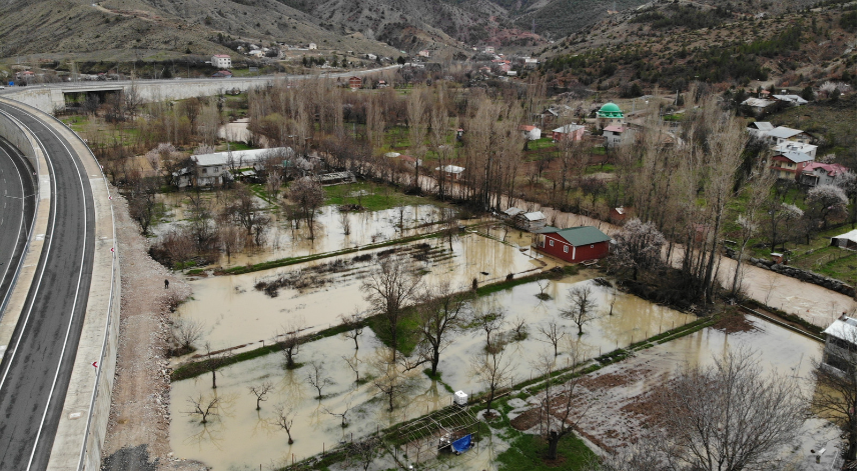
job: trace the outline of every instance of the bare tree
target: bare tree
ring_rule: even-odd
[[[300,332],[303,328],[303,319],[299,318],[294,320],[282,329],[283,333],[279,335],[283,338],[279,343],[282,347],[282,350],[286,363],[285,365],[286,369],[294,369],[299,366],[295,360],[299,352],[301,343]]]
[[[271,224],[271,219],[257,202],[254,196],[246,186],[238,186],[233,203],[228,205],[225,212],[231,215],[245,229],[248,236],[253,236],[255,244],[260,246],[265,232]]]
[[[561,316],[573,321],[577,326],[578,332],[578,336],[583,335],[583,325],[597,317],[595,311],[596,303],[593,299],[593,294],[590,286],[578,286],[569,289],[568,292],[570,308],[559,311]]]
[[[777,244],[783,242],[787,239],[781,235],[784,232],[788,233],[788,224],[801,220],[804,214],[803,210],[792,204],[787,204],[775,199],[769,199],[764,207],[764,211],[767,215],[766,221],[768,233],[770,234],[770,249],[774,251]],[[783,225],[787,228],[783,231]]]
[[[346,403],[342,412],[334,412],[324,406],[324,411],[328,414],[336,417],[340,417],[341,421],[341,428],[345,428],[348,426],[347,417],[348,414],[351,409],[351,403],[350,401]]]
[[[808,414],[806,403],[797,381],[792,377],[762,370],[755,355],[745,349],[725,354],[709,367],[688,367],[655,396],[664,433],[658,438],[670,462],[684,469],[719,471],[739,471],[745,469],[773,469],[778,467],[773,464],[784,446],[792,444],[797,437]]]
[[[350,235],[351,231],[351,223],[348,211],[343,211],[341,208],[339,211],[339,220],[343,230],[343,234]]]
[[[442,281],[437,285],[426,290],[423,296],[423,302],[418,311],[419,321],[418,328],[420,332],[422,345],[426,346],[425,355],[431,365],[431,376],[436,375],[441,352],[450,344],[452,336],[462,329],[466,314],[468,297],[456,294],[448,281]]]
[[[758,169],[753,179],[748,185],[746,191],[746,199],[743,212],[736,218],[739,227],[740,245],[736,260],[736,267],[731,290],[733,297],[737,294],[740,284],[741,272],[745,249],[751,238],[758,233],[763,215],[762,209],[770,193],[771,188],[776,178],[774,173],[769,171],[763,167]]]
[[[288,444],[293,444],[294,442],[292,435],[292,431],[295,417],[297,416],[296,406],[289,401],[279,404],[275,408],[275,416],[273,420],[273,425],[282,428],[288,434]]]
[[[200,422],[204,424],[208,422],[209,417],[216,416],[218,415],[219,398],[215,395],[209,396],[204,396],[200,394],[198,397],[188,397],[187,401],[191,406],[192,409],[186,413],[192,416],[199,416]]]
[[[558,346],[560,341],[565,337],[566,333],[562,326],[559,325],[556,320],[552,320],[546,325],[539,325],[537,328],[538,332],[541,333],[544,338],[539,340],[553,345],[554,357],[558,357]]]
[[[152,222],[157,204],[156,195],[159,190],[158,179],[154,177],[143,177],[137,170],[128,174],[128,182],[130,189],[126,195],[128,203],[128,208],[130,216],[139,224],[142,232],[145,235],[149,233],[149,228]]]
[[[292,182],[288,192],[288,197],[297,207],[301,216],[309,227],[310,233],[310,239],[314,239],[314,223],[318,208],[323,204],[326,197],[326,194],[321,184],[309,177],[304,177]]]
[[[476,314],[471,322],[469,323],[468,327],[483,331],[486,336],[486,351],[502,350],[502,345],[498,345],[492,342],[492,335],[501,329],[505,324],[506,311],[502,309],[494,309],[487,312]]]
[[[193,344],[197,342],[202,337],[205,324],[199,320],[186,318],[178,318],[173,321],[171,332],[173,342],[178,346],[181,351],[186,352],[190,352],[194,350]]]
[[[125,108],[130,115],[132,119],[135,118],[137,113],[144,101],[138,90],[136,82],[132,81],[131,85],[123,91],[122,96]]]
[[[388,404],[388,409],[391,413],[394,409],[396,398],[400,395],[404,388],[404,386],[401,381],[398,371],[396,371],[395,364],[392,364],[386,371],[384,375],[374,380],[373,383],[380,392],[387,398]]]
[[[589,403],[581,399],[579,392],[579,383],[582,376],[575,375],[559,384],[552,375],[555,359],[546,354],[539,359],[537,367],[545,378],[545,388],[540,398],[539,406],[543,437],[548,444],[547,459],[552,460],[557,459],[558,444],[561,439],[572,432],[579,421],[583,418],[589,407]],[[580,362],[580,353],[574,349],[570,354],[571,363],[570,370],[575,372]]]
[[[474,374],[487,389],[486,410],[490,410],[493,402],[499,389],[504,385],[509,384],[512,378],[513,369],[512,364],[510,359],[504,357],[504,351],[492,351],[485,354],[479,354],[471,360],[471,364]]]
[[[543,301],[550,300],[551,296],[545,292],[550,285],[550,280],[540,280],[536,283],[540,291],[536,296],[538,298]]]
[[[352,357],[343,356],[341,357],[345,362],[352,370],[355,374],[355,383],[360,383],[360,373],[359,366],[361,362],[359,358],[356,355]]]
[[[260,403],[266,400],[266,396],[274,389],[274,385],[270,381],[266,381],[258,385],[248,387],[250,393],[256,397],[256,411],[261,409]]]
[[[807,192],[806,202],[814,219],[822,222],[822,229],[826,229],[830,218],[833,217],[843,217],[846,213],[846,209],[848,202],[848,198],[845,192],[842,188],[832,185],[818,185]]]
[[[365,322],[363,314],[356,308],[350,315],[340,315],[341,323],[348,329],[342,334],[347,338],[353,340],[355,344],[355,350],[359,350],[359,345],[358,340],[365,326]]]
[[[328,386],[334,383],[333,379],[328,375],[323,362],[314,360],[310,362],[308,371],[305,377],[306,381],[318,392],[316,398],[320,400],[323,398],[323,389]]]
[[[518,316],[512,320],[512,332],[514,333],[512,339],[515,341],[521,341],[525,340],[528,336],[528,320],[522,316]]]
[[[371,436],[358,441],[350,443],[347,448],[347,453],[346,464],[349,469],[361,469],[368,471],[374,460],[380,453],[382,449],[380,441],[376,436]]]
[[[218,218],[217,225],[217,236],[221,249],[227,254],[227,263],[231,263],[231,255],[243,249],[245,240],[240,233],[240,229],[231,223],[230,218]]]
[[[363,281],[361,289],[364,293],[364,299],[370,303],[372,309],[377,313],[383,315],[386,321],[385,328],[390,340],[390,344],[393,349],[393,359],[395,359],[399,336],[398,330],[405,306],[416,299],[421,276],[414,268],[409,257],[394,254],[380,259],[374,268]]]
[[[229,363],[231,356],[229,352],[217,352],[212,350],[209,342],[206,342],[205,347],[205,358],[203,361],[203,365],[212,375],[212,389],[217,389],[216,379],[217,375],[216,373],[219,368]]]

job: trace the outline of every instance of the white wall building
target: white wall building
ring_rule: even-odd
[[[232,64],[230,56],[222,54],[212,55],[211,61],[212,65],[217,68],[222,69],[228,69],[232,67]]]

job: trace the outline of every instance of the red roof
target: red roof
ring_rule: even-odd
[[[622,126],[612,125],[604,128],[604,131],[615,132],[621,133],[625,130]]]
[[[519,125],[519,130],[527,132],[534,130],[536,127],[532,125],[521,125],[520,127]]]
[[[822,169],[827,172],[828,176],[832,177],[837,175],[846,173],[850,171],[847,167],[835,163],[829,164],[817,162],[811,162],[804,167],[804,172],[813,172],[817,169]]]
[[[400,155],[399,158],[400,160],[408,162],[416,162],[416,159],[413,157],[406,155]]]
[[[221,54],[217,54],[213,56],[219,58],[227,58],[231,57],[229,55]]]

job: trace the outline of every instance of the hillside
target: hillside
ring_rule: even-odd
[[[608,90],[628,96],[637,96],[656,87],[669,90],[685,90],[690,82],[698,80],[723,90],[731,87],[763,84],[794,88],[820,84],[824,80],[853,81],[857,25],[857,10],[843,10],[839,4],[829,4],[810,10],[794,11],[784,10],[778,14],[702,4],[684,2],[673,4],[657,4],[635,11],[614,16],[540,51],[549,85],[556,91]]]

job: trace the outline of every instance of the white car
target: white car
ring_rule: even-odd
[[[1,85],[0,86],[0,90],[2,90],[6,88],[5,86]]]

